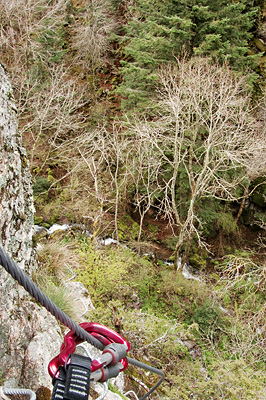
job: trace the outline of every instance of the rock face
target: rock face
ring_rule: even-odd
[[[35,390],[42,386],[51,387],[51,380],[47,371],[47,364],[59,351],[61,342],[60,329],[55,319],[33,301],[23,288],[18,285],[0,266],[0,354],[1,364],[0,368],[2,377],[5,381],[6,386],[13,387],[19,386]],[[12,89],[4,70],[0,64],[0,244],[25,272],[30,274],[38,267],[32,245],[33,217],[34,212],[30,173],[27,164],[26,152],[22,146],[17,124],[16,109],[12,94]]]
[[[61,330],[55,318],[33,300],[22,287],[18,285],[8,273],[0,265],[0,357],[1,363],[0,367],[1,377],[5,382],[5,387],[13,388],[20,387],[37,391],[41,398],[49,398],[49,393],[44,397],[45,388],[52,388],[51,379],[47,370],[49,361],[59,353],[62,342]],[[32,245],[33,225],[33,216],[34,212],[30,173],[27,164],[26,153],[22,145],[17,125],[16,109],[12,95],[11,86],[3,69],[0,64],[0,203],[0,244],[13,259],[26,273],[31,274],[38,266]],[[69,282],[70,287],[80,300],[80,306],[83,313],[88,307],[93,307],[90,298],[78,282]],[[122,398],[116,394],[108,391],[106,397],[110,400],[117,400]],[[123,379],[122,374],[119,379]]]

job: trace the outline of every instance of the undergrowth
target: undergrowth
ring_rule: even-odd
[[[87,238],[82,237],[79,240],[78,252],[82,260],[82,266],[77,270],[78,278],[88,289],[95,305],[98,306],[105,304],[108,300],[121,300],[123,304],[129,308],[133,307],[140,308],[145,311],[149,311],[156,315],[163,315],[183,321],[190,322],[193,314],[197,307],[201,307],[210,294],[209,290],[203,282],[193,281],[185,279],[180,271],[175,271],[170,267],[163,263],[154,264],[153,262],[141,257],[127,248],[122,246],[99,248]]]
[[[69,246],[60,242],[48,242],[38,246],[38,254],[39,268],[34,274],[33,278],[37,284],[50,299],[63,311],[70,317],[75,320],[77,320],[79,315],[76,307],[75,300],[71,292],[65,284],[64,282],[73,274],[73,269],[77,268],[78,264],[78,256],[73,252]]]
[[[161,262],[157,264],[140,256],[129,249],[119,245],[102,247],[99,243],[83,236],[79,236],[59,246],[66,256],[51,255],[52,249],[56,254],[56,245],[50,243],[49,252],[43,250],[46,267],[50,277],[54,276],[54,283],[62,273],[60,263],[54,261],[61,259],[70,264],[76,275],[76,279],[83,283],[90,293],[95,309],[91,309],[85,317],[89,320],[103,324],[117,331],[131,343],[130,356],[163,370],[166,374],[166,379],[152,398],[180,400],[189,399],[207,400],[212,399],[248,400],[265,398],[266,371],[265,366],[266,357],[265,348],[266,335],[265,328],[265,269],[254,263],[249,255],[231,255],[215,266],[216,282],[211,284],[209,279],[199,281],[186,279],[182,274]],[[138,384],[139,380],[149,388],[156,383],[157,377],[134,368],[130,366],[125,373],[126,390],[134,390],[139,397],[146,393]]]

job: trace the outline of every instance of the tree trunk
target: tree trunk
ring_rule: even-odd
[[[239,220],[240,216],[241,216],[244,209],[246,199],[248,198],[249,192],[250,182],[248,182],[247,186],[245,188],[243,196],[241,202],[239,210],[237,215],[235,219],[235,223],[237,224]]]

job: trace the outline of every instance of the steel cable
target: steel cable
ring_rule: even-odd
[[[86,331],[69,317],[49,298],[41,290],[8,255],[0,245],[0,263],[9,274],[32,296],[36,299],[36,301],[46,308],[53,316],[71,330],[79,337],[83,340],[86,341],[98,349],[103,350],[105,345]],[[134,359],[127,357],[128,362],[132,365],[146,370],[161,376],[161,377],[157,383],[148,393],[143,396],[140,400],[146,399],[162,382],[165,378],[165,374],[159,369],[152,367]]]
[[[24,287],[26,291],[32,295],[36,300],[39,303],[47,309],[58,320],[66,326],[71,330],[79,337],[84,340],[88,342],[98,349],[103,350],[104,346],[99,340],[95,338],[86,331],[76,323],[61,310],[51,299],[47,297],[35,283],[26,275],[24,271],[19,268],[15,262],[8,256],[0,245],[0,263],[5,269],[18,283]]]
[[[16,396],[16,398],[21,396],[25,396],[25,395],[29,397],[29,400],[36,400],[36,396],[35,392],[29,389],[17,388],[4,388],[3,391],[4,394],[8,396]]]

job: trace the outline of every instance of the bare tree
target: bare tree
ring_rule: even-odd
[[[97,156],[97,160],[98,168],[101,172],[101,180],[105,183],[103,189],[106,200],[108,199],[109,205],[114,205],[114,214],[115,234],[116,240],[119,240],[119,233],[118,220],[119,210],[121,207],[124,192],[127,185],[128,175],[127,166],[130,153],[128,150],[129,141],[126,135],[120,131],[120,125],[114,123],[112,132],[103,128],[98,130],[94,137],[92,145],[93,147],[91,152],[87,153],[87,161],[94,157],[95,153]]]
[[[129,150],[130,142],[126,134],[121,131],[120,125],[113,123],[113,130],[108,131],[105,127],[100,127],[95,130],[85,132],[77,137],[55,146],[56,148],[57,159],[63,164],[68,165],[69,174],[72,176],[77,176],[78,186],[78,190],[86,193],[91,200],[91,204],[98,204],[98,210],[89,210],[83,209],[84,213],[83,217],[93,219],[95,237],[101,229],[101,220],[104,216],[107,209],[114,211],[114,226],[115,238],[119,240],[118,216],[124,200],[129,174],[127,165],[131,156],[131,152]]]
[[[154,200],[158,197],[160,190],[160,186],[158,182],[159,171],[162,160],[159,154],[153,152],[153,144],[140,134],[134,137],[134,143],[131,142],[129,151],[134,155],[128,164],[128,170],[131,177],[131,181],[134,186],[134,190],[133,203],[138,211],[140,217],[138,238],[138,242],[140,242],[143,229],[143,225],[145,216],[149,211],[152,206],[156,206]],[[140,126],[136,126],[137,129],[142,127]]]
[[[12,80],[16,78],[15,75],[21,76],[21,68],[28,68],[32,63],[40,58],[42,53],[41,49],[42,45],[41,40],[41,36],[48,32],[55,35],[57,28],[65,22],[66,0],[56,0],[52,2],[48,2],[44,0],[9,0],[11,1],[0,0],[0,13],[1,17],[0,30],[0,40],[1,50],[4,61],[8,63],[12,77]],[[48,52],[48,45],[46,49]]]
[[[72,47],[76,52],[76,61],[88,68],[88,64],[92,73],[94,73],[96,69],[102,66],[107,60],[106,56],[110,48],[110,36],[114,31],[117,25],[112,12],[112,3],[108,0],[95,0],[97,1],[86,0],[83,15],[80,17],[79,24],[73,26],[71,31],[72,39]]]
[[[265,151],[265,140],[256,141],[259,136],[256,121],[252,116],[249,97],[244,78],[236,75],[226,66],[211,65],[207,59],[194,59],[187,61],[183,59],[174,67],[161,71],[161,77],[162,89],[160,93],[161,101],[160,105],[161,115],[153,122],[143,122],[135,124],[134,129],[135,135],[143,141],[147,141],[153,146],[153,154],[157,153],[161,160],[158,179],[160,190],[164,192],[163,198],[159,199],[161,212],[167,217],[174,231],[178,231],[175,252],[175,265],[177,266],[181,246],[186,247],[183,262],[186,262],[193,237],[197,237],[200,246],[206,246],[202,234],[202,223],[197,212],[197,206],[202,199],[207,197],[228,200],[236,200],[238,195],[236,190],[254,164],[254,152],[257,154]],[[186,198],[178,197],[178,189],[183,185],[187,185]]]
[[[44,164],[50,156],[51,151],[55,150],[55,144],[70,137],[74,131],[76,134],[83,131],[84,117],[81,111],[83,105],[88,101],[85,96],[86,86],[81,89],[75,79],[69,77],[69,71],[62,66],[54,66],[47,70],[47,79],[40,91],[39,86],[40,84],[38,79],[32,81],[32,77],[25,76],[21,78],[18,102],[20,123],[20,129],[23,135],[30,135],[32,144],[30,152],[31,154],[31,165],[33,165],[33,160],[39,152],[40,146],[46,143],[45,151],[41,150],[45,156]]]
[[[128,171],[127,167],[129,160],[130,155],[129,148],[129,142],[128,138],[124,133],[119,130],[120,126],[113,123],[113,128],[112,132],[108,131],[105,131],[104,135],[101,139],[101,143],[102,145],[100,150],[106,165],[106,169],[110,178],[110,189],[113,188],[115,195],[113,202],[115,206],[115,230],[116,238],[119,242],[118,225],[118,219],[119,209],[123,203],[125,190],[127,186],[128,176]]]
[[[67,137],[73,132],[79,132],[83,123],[84,118],[80,110],[84,104],[89,101],[86,85],[79,85],[78,80],[71,76],[71,65],[66,66],[64,62],[59,64],[58,60],[65,51],[62,47],[64,40],[64,31],[66,23],[67,7],[67,0],[57,0],[48,2],[44,0],[12,0],[8,1],[0,0],[0,12],[1,16],[0,31],[1,60],[7,65],[18,106],[19,127],[25,142],[30,150],[30,158],[31,166],[41,146],[44,154],[43,165],[47,160],[55,142]],[[86,91],[86,101],[84,95]]]

